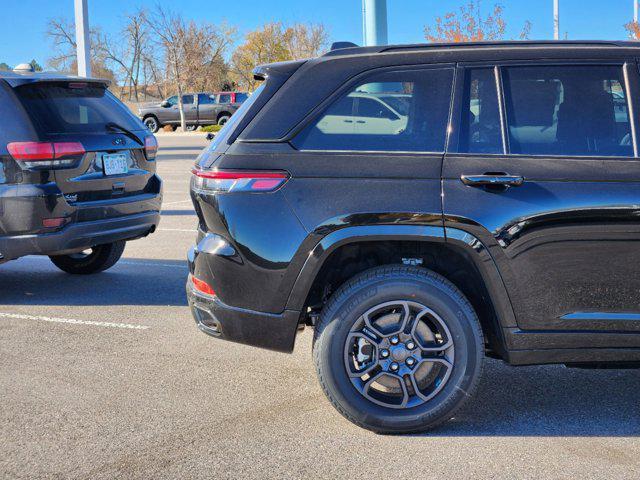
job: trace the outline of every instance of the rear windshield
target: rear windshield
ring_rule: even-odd
[[[248,98],[239,108],[227,122],[219,133],[218,133],[208,149],[212,151],[217,150],[228,140],[238,124],[252,105],[254,104],[264,90],[266,83],[262,83]]]
[[[143,130],[144,126],[140,122],[124,105],[103,86],[79,83],[68,83],[40,83],[21,86],[15,89],[17,95],[32,121],[37,131],[42,135],[76,133],[100,133],[106,131],[106,124],[112,122],[130,130]]]

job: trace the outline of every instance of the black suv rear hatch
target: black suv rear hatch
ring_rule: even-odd
[[[74,81],[37,82],[16,86],[15,92],[30,118],[39,137],[38,141],[69,145],[81,144],[80,153],[71,164],[60,166],[50,166],[56,182],[70,204],[120,199],[128,196],[139,195],[154,189],[155,162],[148,160],[144,150],[145,138],[150,135],[139,120],[118,100],[108,91],[104,83]]]

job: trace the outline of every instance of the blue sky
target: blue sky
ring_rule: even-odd
[[[233,2],[192,0],[178,0],[162,3],[189,18],[218,22],[224,20],[239,27],[241,34],[267,21],[300,22],[322,22],[328,27],[332,40],[348,40],[361,44],[361,0],[244,0]],[[51,48],[44,35],[48,18],[73,15],[73,0],[0,0],[0,4],[11,12],[0,30],[0,61],[12,65],[35,58],[43,65],[51,54]],[[631,20],[633,15],[633,0],[561,0],[561,34],[567,33],[569,39],[626,39],[623,24]],[[391,43],[414,43],[423,41],[423,28],[437,16],[458,8],[465,0],[388,0],[389,14],[389,39]],[[508,37],[516,38],[526,20],[532,21],[531,39],[548,39],[552,37],[552,0],[503,0]],[[123,14],[138,5],[152,5],[151,1],[125,0],[89,0],[90,21],[108,31],[117,32]],[[483,0],[484,8],[488,10],[493,4],[493,0]]]

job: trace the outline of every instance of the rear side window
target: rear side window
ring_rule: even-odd
[[[194,96],[192,95],[183,95],[182,97],[182,101],[184,105],[194,104]]]
[[[464,93],[461,123],[460,144],[459,148],[460,152],[473,153],[503,154],[503,147],[500,114],[495,73],[493,68],[468,69],[465,74]]]
[[[220,94],[219,99],[219,103],[222,104],[227,104],[231,103],[231,95],[229,94]]]
[[[131,112],[104,87],[90,84],[64,83],[37,83],[17,87],[15,91],[36,129],[41,135],[72,133],[95,132],[103,132],[107,123],[113,122],[131,130],[143,130],[144,126]]]
[[[330,105],[323,113],[300,132],[293,142],[296,148],[304,150],[365,151],[405,151],[438,152],[444,151],[453,77],[453,69],[425,69],[419,70],[381,73],[357,85]]]
[[[207,104],[214,104],[216,103],[215,96],[216,95],[206,94],[198,94],[198,102],[200,105]]]
[[[630,124],[622,66],[531,66],[533,67],[505,67],[503,76],[510,151],[515,154],[587,156],[633,156]]]

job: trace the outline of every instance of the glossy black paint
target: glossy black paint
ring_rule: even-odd
[[[68,253],[119,240],[131,240],[151,234],[159,224],[162,198],[162,181],[156,174],[156,162],[147,159],[142,143],[149,133],[142,123],[132,118],[140,127],[132,132],[141,142],[115,131],[89,132],[46,136],[37,131],[12,89],[28,83],[75,80],[103,84],[102,80],[86,79],[46,73],[22,74],[3,71],[0,75],[0,115],[5,121],[0,132],[0,262],[34,254],[48,255]],[[77,158],[72,166],[54,169],[24,169],[8,154],[7,143],[24,141],[81,142],[87,152]],[[129,156],[129,173],[121,175],[107,176],[102,173],[98,156],[104,153],[124,153]],[[65,217],[67,222],[61,227],[43,227],[43,219]]]
[[[375,69],[409,65],[451,64],[499,66],[506,62],[600,62],[624,64],[633,102],[630,106],[634,124],[639,126],[640,90],[636,62],[640,49],[629,44],[534,44],[389,48],[384,56],[369,48],[337,53],[290,67],[289,79],[277,87],[257,113],[243,118],[225,146],[218,145],[205,167],[222,169],[285,170],[292,176],[280,191],[268,194],[192,195],[200,221],[200,241],[208,232],[220,236],[234,254],[203,253],[191,259],[191,270],[212,284],[222,303],[275,315],[296,311],[303,322],[308,291],[331,252],[344,245],[383,240],[404,240],[443,245],[461,252],[479,271],[496,314],[494,335],[500,343],[499,356],[513,364],[640,361],[640,242],[640,159],[634,158],[520,156],[507,154],[483,155],[456,153],[461,91],[456,89],[447,153],[315,152],[297,151],[287,142],[347,84]],[[502,173],[525,178],[521,185],[507,188],[464,184],[460,176]],[[244,336],[241,342],[255,344],[262,340]]]

